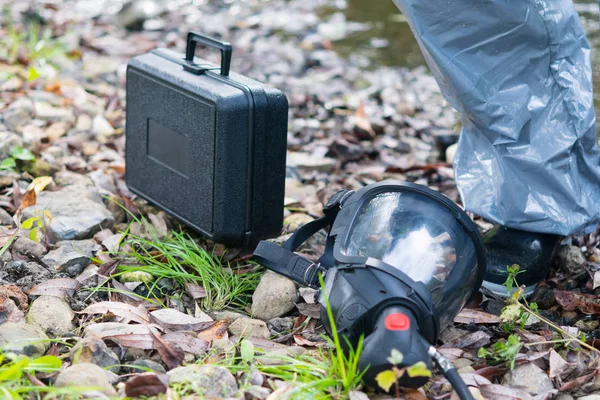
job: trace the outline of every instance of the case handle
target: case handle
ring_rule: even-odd
[[[193,73],[200,74],[207,69],[194,65],[193,62],[197,42],[198,43],[203,44],[209,47],[215,48],[221,50],[221,76],[228,76],[229,74],[231,62],[232,48],[231,43],[220,41],[214,38],[194,32],[189,32],[187,36],[186,59],[187,62],[184,66],[185,69]]]

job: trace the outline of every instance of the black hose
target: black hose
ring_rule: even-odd
[[[429,349],[429,354],[442,370],[444,376],[449,382],[458,395],[461,400],[474,400],[467,386],[451,362],[434,348],[432,345]]]
[[[468,388],[468,387],[460,376],[457,370],[453,366],[450,370],[443,371],[443,376],[444,375],[458,395],[461,400],[473,400],[473,398]]]

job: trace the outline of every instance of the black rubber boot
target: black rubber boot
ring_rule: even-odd
[[[525,296],[529,296],[534,291],[536,286],[547,277],[551,267],[552,259],[562,240],[561,236],[549,234],[530,232],[497,226],[484,236],[483,240],[486,253],[487,268],[483,284],[485,288],[500,296],[506,297],[510,294],[504,285],[508,276],[507,267],[516,264],[520,266],[517,282],[520,286],[525,285]]]

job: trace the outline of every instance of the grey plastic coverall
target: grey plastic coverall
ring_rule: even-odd
[[[572,0],[394,0],[408,20],[431,69],[450,104],[462,113],[463,128],[454,162],[457,184],[466,209],[497,223],[521,230],[566,235],[592,231],[600,222],[600,154],[597,147],[592,85],[590,49]]]

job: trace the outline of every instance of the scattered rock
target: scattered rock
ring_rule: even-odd
[[[269,320],[268,323],[277,333],[286,333],[292,331],[294,324],[292,318],[285,317],[285,318],[281,317],[277,317]]]
[[[447,163],[449,164],[453,164],[458,145],[459,144],[451,144],[445,151],[445,158]]]
[[[86,186],[95,187],[94,182],[87,176],[76,173],[69,171],[61,171],[56,173],[53,178],[56,185],[61,186],[68,186],[73,185],[82,186]]]
[[[239,337],[255,337],[264,339],[268,339],[270,336],[270,332],[265,322],[261,320],[246,318],[241,318],[234,321],[229,327],[229,332],[233,335]]]
[[[4,112],[4,124],[11,130],[16,132],[20,132],[21,128],[26,125],[30,123],[33,117],[33,103],[29,98],[21,97],[15,101],[11,104],[7,111]]]
[[[248,316],[244,314],[232,311],[227,310],[223,310],[221,311],[215,311],[209,312],[209,316],[218,321],[221,320],[228,320],[232,322],[238,319],[243,318],[248,318]]]
[[[298,297],[296,287],[293,281],[278,274],[271,272],[267,272],[262,276],[259,284],[252,297],[252,313],[254,317],[264,320],[268,320],[281,316],[294,309]]]
[[[555,398],[554,396],[554,400],[574,400],[574,398],[570,395],[562,393],[560,394],[558,394]]]
[[[104,228],[110,228],[114,222],[114,218],[104,204],[100,195],[94,188],[76,185],[72,185],[55,192],[44,191],[38,195],[36,205],[23,209],[23,218],[28,219],[48,209],[52,216],[52,221],[47,230],[50,238],[53,243],[65,240],[77,240],[90,238],[97,232]]]
[[[11,132],[4,131],[4,132],[0,131],[0,160],[2,160],[8,156],[10,151],[13,147],[23,147],[23,142],[22,138],[18,135]]]
[[[25,322],[25,316],[23,312],[19,309],[14,301],[10,298],[4,297],[0,297],[0,325],[9,322],[16,323]]]
[[[137,373],[144,372],[148,370],[155,371],[153,372],[159,373],[166,374],[166,371],[164,367],[158,363],[154,361],[146,359],[138,359],[129,364],[133,367],[128,368],[128,373]],[[141,367],[142,369],[136,367]]]
[[[554,389],[554,386],[551,380],[543,370],[531,363],[516,366],[513,370],[504,375],[503,384],[518,389],[523,390],[533,395],[547,392]]]
[[[0,278],[5,279],[19,286],[22,290],[26,290],[52,277],[52,274],[45,268],[35,262],[27,262],[19,260],[15,260],[7,263],[0,272]]]
[[[295,231],[302,226],[310,222],[314,221],[314,218],[304,213],[294,213],[285,218],[284,223],[289,231]]]
[[[119,371],[119,367],[120,361],[118,356],[106,345],[104,341],[97,337],[88,335],[71,349],[69,357],[73,364],[86,363],[90,363],[98,366],[102,368],[111,367],[110,370],[115,373]]]
[[[96,365],[89,363],[79,363],[71,366],[59,373],[55,382],[55,386],[60,388],[64,387],[81,386],[95,388],[108,396],[117,397],[117,393],[110,383],[109,377],[103,369]]]
[[[49,252],[42,260],[46,265],[59,271],[65,271],[72,277],[76,276],[91,263],[90,258],[94,256],[96,252],[100,251],[101,247],[92,239],[87,240],[71,241],[62,241],[57,244],[57,248]]]
[[[31,324],[35,324],[41,327],[45,332],[54,337],[62,336],[72,331],[75,327],[72,322],[75,316],[68,303],[62,298],[51,296],[39,296],[32,304],[27,315],[27,322]]]
[[[75,118],[71,109],[69,108],[65,108],[53,107],[50,103],[37,101],[34,106],[36,118],[49,121],[59,121],[74,122]]]
[[[224,398],[235,397],[238,390],[236,379],[226,368],[212,365],[193,365],[176,368],[168,372],[170,379],[170,385],[182,384],[189,388],[189,392],[199,394],[205,398]]]
[[[42,258],[47,252],[45,246],[40,243],[31,240],[25,237],[21,236],[14,242],[11,249],[22,255],[30,257],[34,256],[38,258]]]
[[[93,120],[92,131],[95,134],[101,136],[106,136],[110,135],[114,133],[114,129],[106,119],[103,115],[96,115]]]
[[[32,357],[38,357],[43,355],[49,347],[48,337],[39,326],[30,324],[8,322],[0,325],[0,346],[6,351],[13,352],[17,354],[23,354]]]
[[[13,224],[13,220],[10,214],[2,208],[0,208],[0,225],[11,225]]]
[[[569,245],[560,246],[555,257],[555,262],[558,267],[564,269],[570,273],[575,274],[582,270],[586,263],[586,259],[581,249],[575,246]]]
[[[324,157],[318,157],[302,152],[289,152],[287,158],[287,165],[306,171],[314,171],[326,173],[332,173],[337,164],[337,160],[332,158]]]
[[[247,395],[252,396],[249,398],[260,400],[266,400],[269,396],[271,394],[271,390],[268,388],[263,387],[259,386],[251,386],[249,387],[244,389],[244,391]]]

